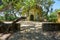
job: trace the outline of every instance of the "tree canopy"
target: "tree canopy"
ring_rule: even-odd
[[[54,4],[54,0],[1,0],[2,2],[2,4],[0,6],[0,11],[8,12],[6,13],[10,15],[11,14],[15,17],[17,18],[16,14],[18,13],[19,15],[24,14],[21,12],[27,12],[29,15],[29,10],[33,7],[37,5],[40,5],[38,6],[42,7],[43,10],[41,11],[43,12],[42,15],[43,16],[47,16],[49,12],[50,12],[54,9],[52,9],[52,5]],[[5,12],[4,14],[6,15]]]

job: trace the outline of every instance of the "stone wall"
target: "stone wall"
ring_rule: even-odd
[[[47,22],[38,22],[26,21],[20,21],[19,24],[20,22],[20,27],[21,31],[18,31],[12,34],[10,34],[12,35],[8,34],[7,35],[10,35],[9,37],[6,37],[6,34],[5,35],[1,36],[0,35],[0,40],[3,39],[7,40],[5,39],[12,40],[60,40],[60,32],[46,32],[42,31],[42,24],[45,23],[49,23]],[[53,22],[48,22],[51,23]]]

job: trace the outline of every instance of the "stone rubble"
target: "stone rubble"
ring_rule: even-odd
[[[1,40],[60,40],[60,32],[44,32],[42,31],[42,23],[39,23],[39,22],[36,23],[35,24],[33,22],[32,23],[26,23],[26,22],[25,23],[23,22],[23,23],[21,23],[21,28],[20,28],[22,31],[19,31],[12,34],[7,34],[8,36],[6,36],[4,35],[4,37],[2,36],[2,39],[0,34],[0,38]],[[8,37],[9,35],[12,35],[10,37]],[[24,25],[28,25],[28,26],[24,26]],[[6,38],[5,37],[6,37]],[[7,38],[8,37],[8,38]],[[6,39],[7,38],[7,39]]]

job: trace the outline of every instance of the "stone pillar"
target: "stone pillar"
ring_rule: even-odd
[[[60,23],[60,12],[58,12],[57,17],[57,22]]]

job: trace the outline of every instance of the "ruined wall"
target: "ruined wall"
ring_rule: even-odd
[[[57,22],[60,23],[60,12],[58,12],[57,17]]]

